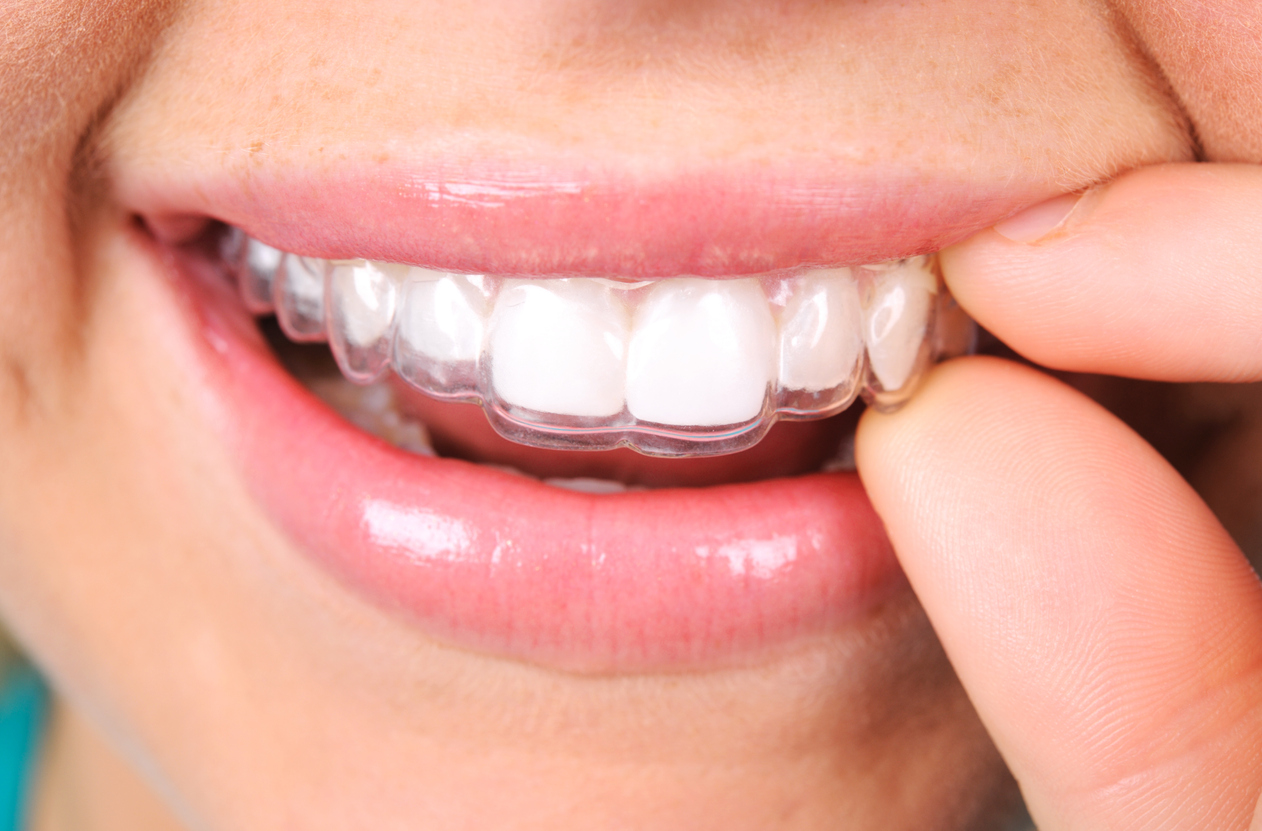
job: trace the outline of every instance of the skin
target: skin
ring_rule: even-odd
[[[864,415],[856,448],[861,473],[914,589],[850,629],[727,669],[655,676],[579,677],[447,648],[378,613],[305,568],[246,495],[226,449],[209,440],[215,415],[186,371],[192,347],[153,265],[137,254],[115,185],[134,164],[176,164],[192,144],[233,164],[260,146],[277,165],[309,163],[331,141],[422,146],[472,134],[486,153],[522,142],[615,159],[658,158],[682,171],[699,162],[836,159],[965,174],[980,186],[1019,180],[1030,203],[1100,183],[1059,226],[1038,215],[984,230],[942,255],[946,279],[967,310],[1021,356],[1055,370],[1182,382],[1262,380],[1262,308],[1254,247],[1262,221],[1261,14],[1252,2],[823,4],[526,2],[507,4],[100,3],[85,9],[59,1],[11,3],[0,26],[0,230],[0,615],[61,696],[39,782],[37,828],[952,828],[982,825],[1016,798],[1010,768],[1040,828],[1249,828],[1262,782],[1262,590],[1232,536],[1186,480],[1195,482],[1237,540],[1255,545],[1261,426],[1256,395],[1181,387],[1151,436],[1169,460],[1084,394],[1040,371],[991,357],[962,360],[934,370],[917,399],[895,416]],[[1100,399],[1135,404],[1132,389],[1072,378]],[[1214,438],[1182,442],[1182,422]]]

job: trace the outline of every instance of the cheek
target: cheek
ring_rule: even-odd
[[[6,9],[4,54],[0,58],[0,89],[4,90],[2,114],[6,137],[0,144],[0,353],[0,442],[4,442],[5,498],[0,507],[10,517],[26,490],[25,480],[41,469],[23,466],[37,449],[58,444],[63,421],[79,403],[83,381],[83,350],[91,303],[87,297],[92,289],[82,259],[87,246],[80,233],[101,199],[78,151],[90,145],[89,131],[101,110],[137,70],[160,29],[173,14],[174,4],[135,2],[93,6],[64,2],[15,3]]]
[[[0,429],[5,464],[0,467],[0,531],[11,544],[3,547],[0,603],[17,636],[68,690],[96,700],[106,679],[153,677],[153,647],[162,640],[161,617],[196,595],[197,573],[186,570],[189,552],[213,534],[203,517],[221,510],[223,487],[190,442],[203,418],[190,405],[188,379],[177,377],[164,357],[180,342],[163,336],[162,321],[146,292],[153,284],[116,256],[123,221],[113,216],[98,216],[80,231],[74,267],[41,269],[29,277],[36,300],[22,322],[28,332],[8,354],[29,380],[24,390],[4,389],[4,402],[16,416]],[[23,356],[22,348],[33,342],[40,347]]]
[[[1163,78],[1173,89],[1191,121],[1206,157],[1216,161],[1258,162],[1262,156],[1262,87],[1256,81],[1262,74],[1262,50],[1258,49],[1259,6],[1251,0],[1224,0],[1157,4],[1125,0],[1116,4],[1144,45],[1150,59],[1160,66]]]

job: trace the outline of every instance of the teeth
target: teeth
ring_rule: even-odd
[[[274,309],[284,333],[296,341],[327,340],[345,377],[366,385],[390,368],[411,385],[434,397],[481,401],[495,429],[514,440],[543,447],[605,449],[624,444],[656,455],[704,455],[737,451],[755,443],[777,418],[816,418],[840,411],[860,393],[878,407],[893,408],[908,396],[939,344],[970,342],[967,337],[950,337],[959,318],[940,315],[935,261],[928,257],[850,268],[823,268],[731,279],[674,278],[639,282],[583,277],[523,279],[463,274],[361,260],[328,261],[281,252],[235,232],[224,239],[224,261],[237,264],[241,294],[249,310],[262,314]]]
[[[256,314],[263,314],[273,311],[273,283],[279,265],[283,256],[283,252],[252,239],[248,239],[245,244],[240,281],[240,294],[247,309]]]
[[[864,313],[863,329],[872,371],[880,385],[886,391],[898,390],[906,384],[919,358],[929,323],[934,296],[937,291],[937,280],[924,261],[909,261],[901,267],[888,270],[877,277]]]
[[[628,328],[626,309],[614,293],[593,281],[581,279],[561,279],[545,281],[511,280],[504,283],[491,316],[489,342],[492,382],[496,394],[503,403],[541,413],[596,418],[616,415],[623,410],[626,347]]]
[[[273,286],[273,304],[282,330],[294,341],[317,341],[325,338],[324,300],[326,261],[286,253],[280,260]]]
[[[360,383],[371,383],[386,369],[390,356],[391,337],[395,314],[398,274],[406,271],[406,267],[381,265],[363,260],[333,265],[329,270],[326,297],[330,346],[340,368],[350,380]]]
[[[335,378],[322,377],[307,380],[307,385],[320,399],[360,429],[377,436],[397,447],[419,455],[435,456],[430,436],[424,425],[404,415],[399,408],[393,388],[384,383],[376,383],[366,386],[354,386]]]
[[[481,278],[468,275],[452,275],[426,269],[412,268],[404,288],[394,345],[393,365],[403,378],[419,388],[438,394],[457,396],[477,391],[477,363],[482,351],[487,311],[486,298],[481,289]]]
[[[628,409],[635,419],[659,424],[709,426],[740,424],[760,416],[775,369],[775,324],[757,279],[707,280],[692,278],[661,281],[651,290],[637,311],[628,356],[626,379]]]
[[[863,343],[860,326],[862,314],[858,288],[849,269],[828,269],[811,272],[794,280],[789,300],[781,317],[780,344],[780,384],[787,389],[821,392],[852,384],[863,352]]]

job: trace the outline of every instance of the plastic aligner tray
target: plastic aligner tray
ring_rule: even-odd
[[[328,341],[342,373],[355,383],[371,383],[391,369],[411,386],[437,399],[479,403],[497,432],[514,441],[543,448],[601,450],[624,446],[655,456],[700,456],[736,452],[755,444],[778,419],[821,419],[846,409],[858,397],[885,411],[904,403],[932,361],[971,350],[975,328],[946,292],[933,255],[858,267],[812,268],[722,279],[683,277],[636,281],[589,277],[521,277],[456,273],[366,260],[328,261],[281,252],[230,229],[223,246],[247,307],[256,314],[275,312],[286,335],[297,341]]]

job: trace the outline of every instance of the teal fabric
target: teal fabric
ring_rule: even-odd
[[[7,670],[0,690],[0,831],[22,831],[26,826],[27,797],[35,771],[38,751],[48,707],[48,692],[38,674],[27,664],[19,664]]]

